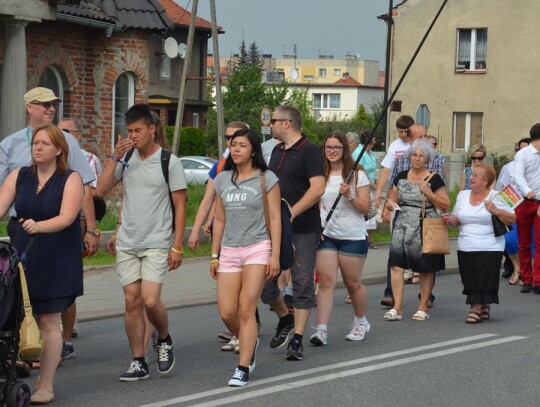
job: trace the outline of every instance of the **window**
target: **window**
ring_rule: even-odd
[[[193,113],[192,118],[192,127],[197,128],[199,128],[199,113]]]
[[[313,79],[313,75],[304,75],[303,77],[304,81],[312,81]]]
[[[51,89],[57,97],[63,100],[64,99],[63,84],[62,78],[58,69],[53,66],[48,66],[40,77],[39,86]],[[54,122],[57,123],[64,116],[63,103],[60,103],[57,108],[55,113]]]
[[[171,73],[171,59],[166,55],[165,50],[165,39],[163,39],[162,42],[162,52],[160,66],[160,75],[162,79],[170,79]]]
[[[118,135],[121,134],[123,138],[127,136],[127,132],[125,126],[124,114],[134,103],[135,95],[134,76],[129,73],[122,73],[117,79],[115,83],[113,96],[114,104],[114,109],[113,116],[114,120],[113,125],[113,138],[112,149],[118,140]]]
[[[334,69],[333,74],[335,76],[341,76],[341,69],[337,68],[339,69]]]
[[[340,94],[313,94],[313,105],[315,109],[340,109]]]
[[[319,77],[323,77],[322,78],[326,77],[326,68],[319,68]]]
[[[468,150],[472,145],[479,144],[483,144],[483,113],[454,113],[453,135],[454,145],[454,150]]]
[[[487,67],[486,61],[487,53],[487,28],[483,28],[479,29],[458,29],[458,38],[456,64],[456,71],[460,72],[467,71],[485,71]]]

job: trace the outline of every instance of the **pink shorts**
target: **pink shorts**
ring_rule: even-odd
[[[257,243],[246,246],[234,247],[223,246],[221,247],[218,272],[241,272],[244,265],[256,264],[261,265],[267,265],[271,254],[271,243],[268,239]]]

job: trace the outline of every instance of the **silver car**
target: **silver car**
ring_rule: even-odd
[[[208,178],[208,174],[213,165],[218,161],[210,157],[198,156],[185,156],[179,158],[183,166],[186,176],[187,182],[197,184],[204,184]]]

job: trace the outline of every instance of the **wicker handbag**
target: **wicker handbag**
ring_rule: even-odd
[[[441,254],[445,255],[450,254],[449,246],[448,229],[447,224],[440,218],[426,218],[425,213],[425,195],[422,193],[422,216],[421,220],[422,234],[422,250],[423,254]],[[435,173],[433,173],[427,178],[426,182],[429,182]]]

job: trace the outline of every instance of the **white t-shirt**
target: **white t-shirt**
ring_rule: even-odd
[[[324,234],[334,239],[349,240],[365,240],[366,236],[366,227],[364,215],[357,210],[345,197],[342,197],[333,213],[333,214],[324,231]],[[322,224],[324,222],[339,192],[340,185],[343,181],[342,175],[330,175],[323,195],[320,200],[320,211]],[[357,187],[369,186],[370,184],[367,175],[362,171],[358,171]],[[356,189],[352,189],[352,195],[356,198]]]
[[[496,188],[497,190],[501,190],[503,188],[507,185],[513,183],[514,161],[510,161],[501,168],[499,175],[499,177],[496,184]]]
[[[480,251],[504,251],[505,245],[505,240],[504,236],[495,237],[491,215],[485,208],[484,203],[474,206],[470,204],[470,200],[471,190],[464,190],[458,193],[453,213],[460,220],[458,243],[458,250],[467,252]],[[497,193],[499,191],[492,190],[487,200],[491,199],[496,206],[498,208],[511,213],[513,212],[500,198]]]
[[[409,149],[411,145],[409,142],[405,142],[400,138],[390,144],[386,155],[382,161],[381,165],[386,168],[392,169],[396,161],[405,151]]]

